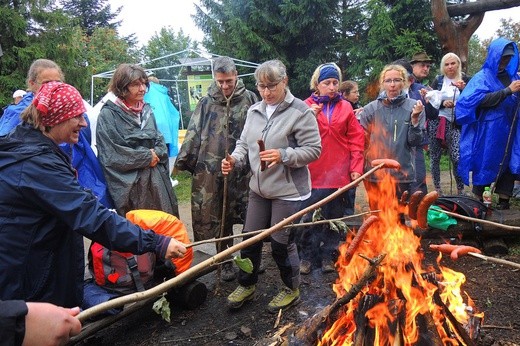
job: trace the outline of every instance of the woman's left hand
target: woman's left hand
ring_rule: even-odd
[[[420,100],[418,100],[415,105],[414,105],[412,110],[411,117],[412,123],[414,126],[418,124],[419,120],[419,116],[424,109],[424,106]]]
[[[266,167],[270,168],[281,161],[281,155],[279,150],[277,149],[268,149],[264,151],[259,152],[260,160],[265,162],[269,165]]]

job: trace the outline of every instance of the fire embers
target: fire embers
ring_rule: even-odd
[[[389,175],[381,183],[380,191],[377,196],[369,196],[380,200],[377,219],[369,217],[356,236],[350,235],[346,242],[340,249],[340,255],[337,264],[339,278],[333,287],[338,299],[326,311],[326,325],[324,334],[316,337],[318,345],[473,345],[478,333],[479,318],[472,315],[475,308],[469,298],[464,299],[461,288],[466,279],[464,275],[439,265],[426,266],[419,238],[414,235],[413,230],[397,221],[402,210],[394,194],[395,184]],[[419,222],[422,202],[431,205],[435,199],[426,195],[417,205],[417,218]],[[319,332],[319,327],[313,330],[307,326],[307,332]]]

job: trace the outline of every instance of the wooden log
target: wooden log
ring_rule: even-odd
[[[503,238],[490,238],[488,239],[483,239],[483,247],[484,253],[489,254],[487,255],[505,254],[503,255],[508,254],[509,250],[509,249]]]
[[[333,303],[329,305],[304,322],[300,328],[295,333],[295,342],[299,345],[315,345],[318,337],[318,331],[324,327],[327,320],[331,315],[335,315],[341,307],[357,296],[357,295],[376,274],[377,268],[386,256],[387,255],[383,254],[378,256],[369,262],[369,265],[356,284],[352,286],[350,290],[346,294],[341,297],[336,299]]]

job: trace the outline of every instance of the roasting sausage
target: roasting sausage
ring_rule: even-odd
[[[408,203],[409,191],[407,190],[403,192],[401,196],[400,201],[399,201],[401,205],[406,205]]]
[[[265,151],[265,144],[263,140],[262,139],[258,139],[257,142],[259,146],[259,152]],[[261,171],[264,171],[267,167],[267,162],[261,160],[260,163]]]
[[[358,246],[365,234],[371,226],[373,224],[377,221],[379,220],[379,216],[371,215],[364,221],[358,230],[354,238],[353,238],[346,251],[345,256],[347,263],[350,262],[350,261]]]
[[[459,256],[467,255],[469,252],[481,254],[481,250],[477,248],[471,246],[463,245],[441,244],[440,245],[430,244],[430,249],[439,251],[446,254],[450,254],[450,259],[455,260],[459,258]]]
[[[425,230],[428,226],[427,219],[427,213],[429,208],[437,199],[439,195],[437,191],[431,191],[420,201],[417,210],[417,222],[419,227]]]
[[[416,220],[417,218],[417,212],[418,206],[424,195],[424,192],[419,190],[415,192],[411,195],[410,200],[408,206],[408,214],[411,219]]]
[[[382,168],[390,168],[400,170],[401,166],[399,162],[395,160],[391,159],[375,159],[371,161],[371,166],[374,167],[381,165],[379,164],[384,164]]]
[[[479,249],[471,246],[461,245],[462,246],[458,246],[455,250],[451,252],[450,256],[452,260],[455,260],[459,258],[459,256],[467,255],[470,251],[472,253],[476,253],[480,254],[481,252]]]

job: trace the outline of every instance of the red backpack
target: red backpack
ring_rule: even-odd
[[[125,294],[143,290],[153,284],[153,277],[156,261],[156,257],[154,253],[147,253],[140,255],[134,255],[130,253],[124,253],[110,250],[100,244],[93,242],[90,248],[89,255],[89,267],[91,274],[97,285],[115,291]],[[153,210],[133,210],[126,214],[127,219],[137,225],[144,229],[151,229],[156,233],[172,237],[186,244],[190,243],[187,231],[183,223],[176,217],[172,215],[161,211]],[[175,270],[175,274],[179,274],[190,267],[193,259],[193,251],[191,247],[182,258],[178,258],[171,260]]]

